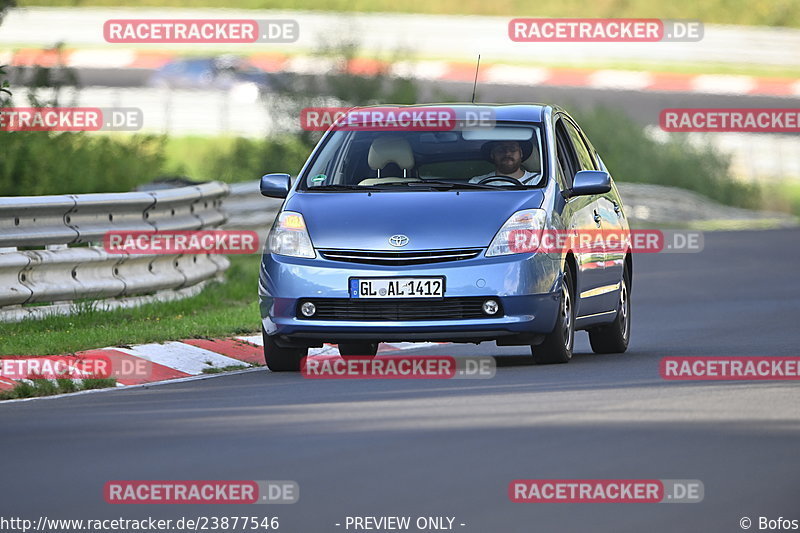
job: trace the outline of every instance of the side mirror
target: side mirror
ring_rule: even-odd
[[[602,171],[593,171],[585,170],[577,172],[574,178],[572,188],[569,196],[577,196],[603,194],[611,191],[611,179],[609,173]]]
[[[290,182],[291,178],[289,174],[279,173],[267,174],[261,177],[260,184],[260,191],[262,195],[274,198],[286,198],[290,188]]]

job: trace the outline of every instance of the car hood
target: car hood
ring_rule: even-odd
[[[505,221],[517,210],[541,207],[544,195],[539,189],[526,191],[426,191],[414,192],[337,192],[295,193],[287,200],[284,210],[302,212],[314,247],[319,248],[366,250],[422,250],[470,247],[486,247]],[[407,236],[410,242],[400,249],[389,244],[389,237],[398,234]]]

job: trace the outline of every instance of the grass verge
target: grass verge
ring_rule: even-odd
[[[770,209],[778,211],[788,212],[800,217],[800,181],[786,179],[781,181],[771,182],[767,183],[762,186],[763,191],[763,197],[765,208],[768,203]]]
[[[96,379],[85,379],[77,383],[70,379],[58,379],[54,380],[46,379],[34,379],[29,382],[19,382],[11,391],[0,391],[0,400],[6,400],[39,397],[76,392],[80,391],[114,387],[116,386],[116,380],[111,378],[98,378]]]
[[[217,374],[225,372],[233,371],[242,370],[249,368],[253,366],[261,366],[259,365],[231,365],[224,367],[214,367],[204,368],[202,371],[203,374]]]
[[[49,317],[42,320],[27,320],[17,323],[3,324],[0,336],[0,355],[53,355],[103,347],[168,341],[187,338],[213,338],[254,333],[259,331],[259,313],[257,301],[257,277],[260,257],[256,255],[230,256],[231,264],[224,282],[214,282],[196,296],[179,301],[149,304],[133,309],[121,309],[105,312],[86,308],[74,315]]]

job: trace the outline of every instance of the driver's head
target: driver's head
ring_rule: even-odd
[[[519,142],[515,141],[498,141],[492,143],[489,153],[490,159],[494,163],[499,174],[506,175],[516,172],[521,166],[523,159],[522,149]]]

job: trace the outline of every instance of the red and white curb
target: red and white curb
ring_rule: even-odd
[[[479,82],[502,85],[534,85],[622,90],[676,92],[741,95],[800,96],[800,82],[795,78],[761,77],[741,75],[719,75],[632,71],[609,69],[580,69],[488,64],[481,68]],[[54,66],[60,63],[73,68],[137,68],[156,69],[180,56],[174,52],[168,51],[126,49],[104,50],[66,50],[59,53],[53,50],[20,49],[13,51],[0,51],[0,63],[15,66]],[[473,82],[475,65],[459,62],[436,61],[400,62],[391,65],[374,59],[358,58],[349,61],[347,71],[353,74],[369,75],[385,70],[395,75],[427,80]],[[252,64],[268,72],[318,73],[330,71],[336,67],[335,60],[321,57],[291,56],[275,53],[255,53],[247,56]]]
[[[79,358],[101,357],[110,361],[113,368],[128,368],[137,370],[116,375],[117,387],[122,387],[164,382],[197,376],[208,376],[207,370],[234,367],[252,367],[264,365],[263,342],[260,335],[218,339],[189,339],[181,341],[135,345],[127,347],[112,347],[78,352],[70,355]],[[377,354],[392,354],[405,350],[437,346],[442,343],[381,343]],[[339,355],[338,348],[334,345],[327,344],[320,348],[311,348],[308,356],[329,355]],[[16,386],[17,381],[0,376],[0,390],[11,390]]]

